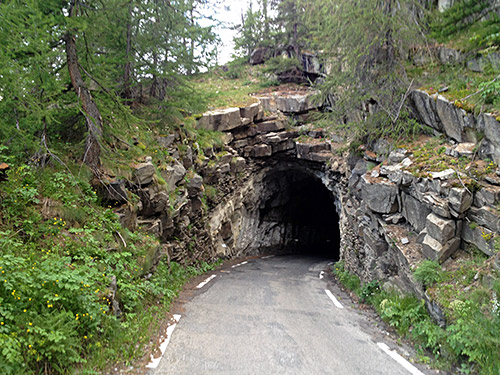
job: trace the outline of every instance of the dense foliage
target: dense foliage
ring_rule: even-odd
[[[112,209],[99,206],[97,194],[84,178],[78,178],[64,170],[46,169],[42,171],[28,166],[20,166],[9,172],[9,182],[0,182],[0,370],[2,374],[65,373],[79,369],[102,369],[110,359],[117,362],[121,360],[130,361],[143,355],[142,348],[149,340],[148,334],[156,315],[166,311],[171,301],[187,278],[207,269],[207,264],[200,268],[184,268],[174,264],[169,267],[163,261],[158,267],[153,278],[144,277],[149,270],[160,245],[156,239],[140,232],[133,233],[122,227]]]
[[[340,261],[333,267],[333,272],[341,283],[347,288],[359,296],[361,302],[372,305],[382,318],[401,335],[414,341],[423,361],[430,361],[428,355],[432,355],[439,365],[448,369],[452,364],[458,368],[460,373],[469,374],[472,370],[481,374],[490,375],[497,374],[500,370],[500,353],[498,349],[500,342],[498,335],[500,328],[500,312],[497,299],[490,300],[489,293],[483,292],[480,298],[461,293],[454,294],[452,303],[447,310],[448,325],[444,328],[437,325],[428,314],[424,301],[420,300],[414,296],[403,296],[395,292],[388,292],[381,289],[376,281],[362,284],[357,276],[349,272],[345,267],[344,262]],[[426,286],[430,286],[447,278],[454,279],[462,275],[457,272],[450,272],[446,275],[441,271],[441,267],[434,262],[425,261],[415,270],[415,276]],[[500,292],[500,282],[494,285],[494,295]]]
[[[432,24],[432,36],[444,41],[454,38],[463,33],[467,34],[467,39],[465,42],[465,48],[471,48],[500,46],[500,5],[496,2],[492,0],[462,0],[454,3],[454,5],[441,14],[437,14]]]
[[[139,119],[133,117],[127,105],[160,102],[156,109],[167,115],[177,110],[176,101],[185,75],[213,62],[217,39],[211,27],[199,26],[208,0],[145,1],[127,0],[112,0],[104,2],[91,0],[51,1],[30,0],[21,2],[11,0],[0,3],[0,131],[0,137],[13,153],[24,157],[33,155],[40,147],[43,154],[60,138],[76,143],[83,141],[86,132],[92,133],[92,126],[97,127],[96,138],[101,147],[105,147],[105,141],[117,133],[116,127],[130,126]],[[104,141],[100,139],[103,132]]]

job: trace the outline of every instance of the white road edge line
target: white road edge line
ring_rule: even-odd
[[[245,261],[243,262],[232,266],[232,268],[234,268],[244,265],[248,263],[248,261]]]
[[[151,357],[151,362],[145,368],[156,369],[159,364],[161,361],[169,343],[174,330],[181,317],[181,315],[173,315],[173,320],[174,318],[175,323],[167,327],[166,339],[161,343],[160,348],[161,356],[155,359],[152,354]]]
[[[324,277],[324,271],[321,271],[319,275],[319,279],[323,279]]]
[[[267,259],[272,258],[276,255],[271,255],[263,257],[260,259]]]
[[[387,354],[397,362],[401,365],[413,375],[425,375],[420,371],[414,366],[395,351],[391,350],[387,344],[378,342],[377,345]]]
[[[211,276],[204,281],[199,284],[196,288],[200,289],[204,287],[207,284],[213,279],[217,277],[216,275],[213,275]]]
[[[345,308],[343,306],[336,298],[329,289],[325,289],[325,291],[327,295],[332,301],[337,308],[341,309]]]

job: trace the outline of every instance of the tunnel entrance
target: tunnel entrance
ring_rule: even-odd
[[[340,241],[339,218],[335,205],[333,195],[318,178],[304,171],[291,169],[284,171],[279,171],[269,174],[264,181],[267,188],[267,196],[265,196],[259,209],[261,227],[268,228],[278,226],[281,238],[279,242],[281,248],[267,249],[274,252],[313,255],[338,260],[340,256]]]

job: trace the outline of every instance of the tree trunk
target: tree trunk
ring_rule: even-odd
[[[150,89],[150,97],[155,98],[157,98],[158,86],[158,78],[156,73],[157,72],[153,73],[153,77]],[[158,61],[156,52],[153,52],[153,63],[154,69],[157,69],[158,67]]]
[[[194,67],[195,49],[195,43],[194,38],[191,34],[191,37],[189,55],[190,59],[189,64],[189,75],[193,74],[194,72],[193,65]],[[194,4],[191,4],[189,22],[190,20],[190,26],[194,28],[195,21],[194,18]]]
[[[298,23],[294,23],[293,32],[293,48],[297,59],[301,59],[301,53],[299,44],[298,39]]]
[[[132,28],[132,1],[130,1],[129,4],[127,25],[127,29],[126,52],[126,61],[124,69],[123,97],[127,100],[127,104],[130,104],[130,100],[132,96],[130,85],[131,69],[131,50]]]
[[[102,127],[103,123],[101,115],[96,104],[93,99],[82,78],[79,65],[75,37],[74,32],[68,31],[64,38],[66,50],[67,63],[72,85],[81,102],[86,120],[88,132],[83,160],[96,174],[100,167],[100,155],[101,147],[99,141],[102,134]],[[75,17],[77,0],[71,0],[70,7],[69,17]]]

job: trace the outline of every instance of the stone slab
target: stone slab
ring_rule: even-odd
[[[463,226],[461,238],[467,243],[477,247],[484,253],[489,256],[492,256],[494,253],[494,233],[488,229],[484,227],[474,225],[470,223],[465,223]]]
[[[399,207],[398,202],[399,189],[396,185],[387,180],[382,180],[376,183],[368,181],[365,176],[362,176],[363,185],[362,186],[362,197],[369,209],[376,213],[388,214],[397,212]]]
[[[459,249],[460,245],[460,238],[454,238],[449,241],[444,245],[440,243],[429,235],[427,234],[424,239],[422,243],[422,250],[425,256],[429,259],[439,261],[437,262],[442,263],[452,255]]]
[[[427,216],[432,212],[431,208],[410,195],[402,192],[402,213],[405,218],[417,232],[421,232],[425,228]]]
[[[224,109],[218,110],[204,113],[198,121],[198,127],[208,130],[217,131],[228,131],[239,127],[242,125],[242,121],[239,108],[228,108]]]
[[[436,240],[442,245],[446,244],[447,242],[455,236],[456,230],[456,226],[455,221],[443,218],[432,213],[427,216],[426,223],[427,232],[432,238]]]

